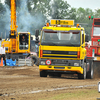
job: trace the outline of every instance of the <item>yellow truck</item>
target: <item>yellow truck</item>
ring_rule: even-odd
[[[48,22],[42,29],[41,34],[41,35],[39,51],[40,65],[39,63],[40,77],[47,77],[47,75],[52,76],[56,76],[61,77],[61,74],[77,74],[79,79],[84,79],[88,78],[92,79],[93,77],[93,57],[87,57],[87,53],[85,47],[85,42],[88,42],[88,37],[85,33],[85,31],[83,27],[81,27],[78,23],[75,27],[74,24],[74,20],[59,20],[53,19],[55,20],[51,20],[51,24],[50,26]],[[37,30],[36,32],[37,36],[39,34]]]

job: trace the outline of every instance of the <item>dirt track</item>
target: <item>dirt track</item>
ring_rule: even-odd
[[[60,78],[53,78],[48,76],[47,78],[43,78],[39,77],[39,71],[38,67],[23,67],[7,68],[4,67],[0,68],[0,100],[34,100],[41,99],[47,96],[49,97],[56,89],[56,93],[60,91],[63,92],[61,91],[73,90],[77,90],[77,88],[82,88],[80,89],[87,88],[93,88],[97,89],[97,84],[100,80],[100,78],[95,78],[91,80],[90,79],[82,80],[78,80],[76,76],[63,76]],[[47,95],[44,94],[47,93]],[[49,91],[49,95],[48,93]]]

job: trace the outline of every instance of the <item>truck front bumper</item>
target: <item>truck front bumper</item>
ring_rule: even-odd
[[[53,70],[58,71],[67,71],[65,72],[69,71],[76,72],[82,74],[83,74],[83,68],[81,67],[67,66],[60,66],[46,65],[39,65],[39,69],[40,71],[45,70],[51,70],[55,71]]]
[[[49,71],[62,71],[68,73],[66,72],[70,72],[69,71],[78,73],[83,74],[82,61],[80,60],[70,60],[56,59],[48,59],[51,60],[51,64],[50,65],[46,65],[46,63],[45,63],[47,59],[40,59],[40,63],[39,68],[40,71],[44,70]]]

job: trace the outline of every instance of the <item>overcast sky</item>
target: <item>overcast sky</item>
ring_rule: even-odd
[[[68,2],[69,5],[70,3],[71,7],[80,8],[78,7],[86,8],[90,8],[94,11],[96,9],[100,8],[100,0],[64,0]],[[1,2],[4,2],[4,0],[1,0]]]
[[[100,8],[100,0],[64,0],[68,2],[69,5],[70,3],[71,7],[80,8],[78,7],[87,8],[91,8],[94,12],[95,9]]]

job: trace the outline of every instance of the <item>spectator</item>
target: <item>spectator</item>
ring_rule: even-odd
[[[2,56],[1,52],[1,48],[3,47],[0,47],[0,60],[1,58],[1,54]]]
[[[6,56],[4,44],[3,44],[1,48],[1,58],[3,58],[5,65],[6,67]]]

